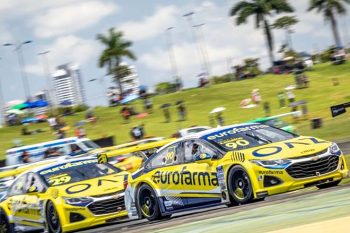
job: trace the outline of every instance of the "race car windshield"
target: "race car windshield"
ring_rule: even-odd
[[[89,140],[85,141],[82,141],[82,143],[86,146],[88,150],[91,150],[100,148],[98,145],[91,141],[87,141]]]
[[[83,160],[85,161],[72,162],[60,165],[43,170],[39,172],[39,173],[50,187],[64,185],[82,181],[96,178],[113,174],[120,172],[121,170],[109,164],[100,164],[95,160]]]
[[[267,125],[262,125],[250,125],[234,127],[225,129],[202,137],[204,139],[225,151],[240,150],[259,146],[267,144],[286,140],[294,138],[297,135],[275,128],[271,127]]]

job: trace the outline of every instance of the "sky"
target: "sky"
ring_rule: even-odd
[[[156,83],[173,80],[169,58],[166,29],[170,27],[174,27],[171,31],[171,38],[179,75],[183,80],[185,87],[195,87],[198,83],[198,74],[202,72],[200,57],[198,50],[198,45],[193,38],[190,23],[182,16],[189,12],[194,12],[193,19],[193,24],[205,24],[195,30],[200,46],[207,51],[210,71],[211,75],[221,75],[229,72],[229,66],[240,64],[243,59],[249,57],[260,58],[261,67],[266,68],[268,64],[267,51],[262,29],[255,29],[253,20],[249,20],[247,24],[240,26],[236,26],[233,18],[229,18],[229,10],[239,0],[119,0],[0,0],[0,44],[9,43],[19,43],[29,40],[34,42],[22,46],[25,63],[25,69],[30,85],[32,95],[46,88],[48,78],[44,68],[43,57],[37,54],[48,50],[49,70],[52,74],[57,66],[70,62],[74,64],[79,64],[83,79],[88,105],[106,105],[105,88],[114,85],[109,77],[105,77],[105,83],[88,81],[101,78],[105,75],[106,70],[97,66],[97,61],[103,47],[96,39],[96,35],[100,33],[106,33],[109,28],[113,27],[124,32],[125,38],[133,42],[131,49],[137,56],[137,61],[124,60],[129,64],[135,66],[142,84],[152,89]],[[295,32],[292,36],[294,49],[298,51],[306,51],[311,53],[325,48],[333,44],[333,38],[330,32],[330,25],[323,20],[322,15],[306,11],[308,4],[308,0],[295,0],[289,1],[296,10],[291,15],[296,15],[300,22],[292,28]],[[24,92],[17,58],[14,48],[0,46],[0,82],[4,102],[16,99],[24,99]],[[339,18],[339,26],[342,38],[346,43],[350,43],[350,16]],[[273,30],[276,57],[281,56],[276,52],[285,39],[285,33],[281,30]],[[275,20],[276,16],[272,15],[270,21]]]

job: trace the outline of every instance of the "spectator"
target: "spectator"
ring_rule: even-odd
[[[129,108],[126,106],[125,106],[121,109],[121,113],[126,123],[127,122],[128,122],[130,115],[131,115],[130,112]]]
[[[27,126],[23,126],[21,132],[22,130],[22,135],[31,135],[32,133],[28,130]]]
[[[49,125],[51,128],[52,132],[55,132],[57,130],[57,126],[58,124],[56,118],[57,117],[52,117],[47,120]]]
[[[286,103],[285,102],[285,96],[284,92],[279,92],[277,95],[279,102],[279,104],[280,108],[284,108]]]
[[[286,93],[289,103],[291,103],[295,102],[295,94],[291,91],[293,90],[287,90]]]
[[[224,119],[221,112],[219,112],[216,117],[217,121],[219,127],[224,126]]]
[[[259,104],[262,100],[259,90],[260,89],[256,89],[252,90],[252,100],[255,104]]]
[[[22,162],[23,163],[30,163],[30,153],[29,155],[28,151],[24,150],[21,156]]]
[[[269,102],[264,102],[263,109],[264,107],[265,116],[268,117],[270,116],[270,107]]]
[[[145,98],[144,104],[144,108],[146,112],[147,111],[151,113],[153,109],[153,104],[151,99],[149,98]]]
[[[57,130],[56,136],[57,134],[57,139],[61,139],[65,138],[65,131],[61,129]]]
[[[80,126],[81,127],[76,127],[74,132],[76,137],[81,138],[86,137],[86,134],[85,129]]]
[[[183,103],[180,103],[178,106],[179,121],[185,121],[186,119],[186,109]]]
[[[91,123],[95,123],[96,122],[96,118],[93,113],[92,109],[91,108],[87,111],[86,116],[86,120],[90,122]]]
[[[133,140],[139,140],[143,138],[144,137],[143,126],[143,125],[139,126],[135,126],[131,129],[130,133]]]
[[[304,88],[308,88],[309,86],[309,82],[310,82],[307,75],[305,74],[303,74],[302,78],[303,86]]]
[[[165,118],[165,122],[168,123],[172,120],[171,119],[170,112],[168,107],[164,108],[163,109],[163,113]]]

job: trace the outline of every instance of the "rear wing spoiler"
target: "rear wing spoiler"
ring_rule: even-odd
[[[143,144],[138,145],[136,146],[119,149],[114,150],[112,151],[102,152],[97,154],[98,163],[108,163],[109,159],[110,158],[122,155],[129,153],[141,151],[144,151],[152,149],[158,149],[163,146],[172,142],[176,140],[176,138],[172,138],[163,140],[160,141]]]

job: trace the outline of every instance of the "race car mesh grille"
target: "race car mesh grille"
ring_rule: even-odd
[[[339,157],[337,156],[331,156],[333,155],[318,159],[317,161],[306,161],[293,164],[286,169],[286,170],[291,177],[296,178],[305,178],[317,176],[331,172],[337,169],[339,162]]]
[[[116,199],[110,199],[99,201],[97,201],[93,203],[88,206],[89,210],[95,215],[99,215],[115,213],[125,210],[124,197],[120,197]]]

